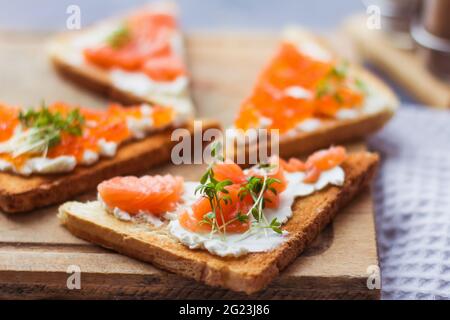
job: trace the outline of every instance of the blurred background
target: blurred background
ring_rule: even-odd
[[[181,10],[180,20],[183,30],[208,32],[221,31],[235,31],[276,32],[290,24],[300,24],[314,31],[328,34],[344,32],[357,49],[352,51],[358,54],[361,61],[390,84],[404,103],[418,103],[438,107],[450,107],[450,18],[450,0],[343,0],[337,1],[317,0],[313,1],[301,0],[176,0]],[[38,1],[22,0],[0,0],[0,31],[44,32],[65,31],[68,14],[66,9],[71,5],[79,6],[81,13],[81,27],[86,27],[94,22],[113,15],[118,15],[131,8],[144,5],[150,0],[99,0],[95,1],[83,0],[42,0]],[[384,32],[380,38],[380,32],[369,32],[368,23],[379,23]],[[361,19],[357,22],[353,19],[359,15]]]
[[[315,29],[325,29],[332,28],[348,15],[354,12],[364,10],[363,2],[359,0],[343,0],[337,1],[317,0],[313,1],[293,0],[177,0],[182,12],[181,20],[183,26],[189,30],[198,29],[278,29],[287,23],[300,23]],[[28,0],[0,0],[0,29],[31,29],[50,30],[61,29],[65,28],[66,10],[67,6],[74,4],[80,6],[82,14],[82,24],[87,25],[98,19],[122,12],[125,9],[144,4],[148,2],[147,0],[98,0],[94,1],[84,0],[41,0],[37,2]]]

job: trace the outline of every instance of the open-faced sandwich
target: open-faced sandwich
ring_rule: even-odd
[[[81,30],[63,34],[52,41],[49,46],[49,54],[54,64],[61,73],[80,84],[100,93],[106,94],[125,104],[142,103],[154,103],[173,106],[180,112],[192,114],[193,109],[189,92],[189,84],[187,71],[184,61],[184,47],[181,34],[177,26],[175,5],[166,2],[149,5],[120,18],[113,18]]]
[[[176,127],[184,127],[193,132],[193,127],[190,121],[170,107],[143,104],[125,108],[114,103],[106,109],[93,109],[71,106],[64,103],[55,103],[48,106],[44,105],[39,108],[26,110],[0,104],[0,210],[7,212],[21,212],[60,202],[93,188],[102,181],[117,175],[138,173],[153,166],[169,161],[171,149],[175,142],[170,141],[172,129]],[[207,129],[218,125],[205,121],[202,129]]]
[[[275,55],[261,73],[249,97],[244,100],[235,119],[233,127],[238,135],[249,129],[279,129],[280,155],[286,157],[292,156],[360,138],[381,128],[392,116],[398,104],[397,99],[390,89],[374,76],[360,67],[351,64],[336,55],[332,50],[316,37],[301,29],[289,28],[284,33],[283,39]],[[242,147],[248,147],[247,143]]]
[[[269,162],[243,170],[231,161],[217,158],[211,163],[199,182],[188,182],[177,176],[118,177],[102,182],[98,187],[98,201],[85,203],[69,202],[59,208],[59,217],[62,224],[76,236],[129,256],[145,261],[172,272],[212,285],[250,294],[266,287],[280,271],[291,263],[347,203],[371,181],[378,163],[378,156],[368,152],[347,153],[343,147],[333,147],[329,149],[316,152],[303,162],[295,158],[285,161],[277,157],[272,157]]]

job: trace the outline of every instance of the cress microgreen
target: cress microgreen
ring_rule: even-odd
[[[111,33],[106,39],[106,41],[109,45],[110,46],[115,49],[119,49],[129,42],[131,39],[131,33],[128,27],[124,24]]]
[[[24,130],[13,137],[11,145],[13,157],[17,157],[26,153],[40,153],[45,156],[50,148],[55,146],[61,142],[61,134],[64,133],[75,136],[82,136],[82,126],[85,120],[78,109],[72,110],[65,116],[58,112],[53,112],[43,103],[39,109],[31,109],[20,112],[18,118]]]
[[[212,210],[211,214],[206,214],[201,222],[211,225],[211,233],[220,232],[223,228],[223,233],[226,234],[226,224],[219,226],[217,219],[218,214],[223,222],[224,220],[222,209],[222,203],[226,205],[231,203],[231,198],[227,195],[229,192],[226,187],[233,184],[231,180],[218,181],[218,180],[214,178],[214,173],[213,168],[216,163],[223,160],[219,155],[219,151],[222,147],[219,142],[214,142],[211,148],[211,155],[213,159],[212,163],[208,167],[205,173],[200,180],[200,185],[195,189],[195,194],[199,193],[202,196],[208,199]]]
[[[318,84],[316,88],[316,98],[320,99],[325,96],[332,96],[339,104],[343,104],[344,100],[342,96],[337,92],[337,83],[344,81],[347,77],[348,73],[349,65],[348,61],[344,61],[332,67],[331,69],[325,76]]]
[[[271,170],[274,167],[271,165],[261,165],[257,168],[263,169],[265,173],[263,178],[254,176],[247,179],[247,183],[242,186],[239,192],[239,198],[242,199],[250,195],[254,202],[253,206],[250,209],[246,214],[247,216],[252,215],[255,221],[254,221],[253,225],[258,227],[272,229],[273,231],[278,233],[279,225],[270,224],[268,223],[263,211],[265,207],[265,203],[271,201],[264,198],[264,194],[268,191],[273,192],[276,196],[277,192],[273,185],[275,183],[281,183],[281,181],[277,179],[273,178],[267,176],[267,171]]]
[[[356,79],[355,80],[355,85],[357,88],[359,90],[366,94],[368,93],[368,88],[366,83],[362,80],[358,78]]]
[[[261,164],[256,168],[263,172],[263,177],[253,176],[249,177],[246,182],[242,184],[238,192],[239,201],[243,201],[247,197],[251,197],[253,204],[249,210],[244,213],[240,211],[237,213],[236,217],[219,226],[217,218],[219,214],[224,222],[222,207],[223,204],[227,205],[231,204],[231,198],[226,187],[233,184],[231,180],[218,181],[214,176],[214,172],[213,167],[220,161],[225,161],[219,155],[219,150],[221,150],[221,144],[217,142],[211,148],[211,155],[213,160],[200,180],[200,185],[196,188],[195,193],[198,193],[209,200],[212,211],[204,215],[203,219],[198,223],[203,224],[207,224],[211,226],[211,234],[220,233],[225,236],[226,234],[226,227],[232,223],[238,221],[242,223],[247,223],[253,217],[252,226],[264,229],[270,229],[277,233],[281,233],[280,224],[275,217],[269,224],[263,212],[266,203],[271,201],[263,197],[268,190],[276,195],[277,191],[272,185],[276,183],[281,183],[281,181],[272,177],[268,177],[268,172],[275,168],[273,164]]]

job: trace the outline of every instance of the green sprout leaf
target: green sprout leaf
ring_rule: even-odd
[[[107,37],[106,41],[111,47],[115,49],[119,49],[121,48],[128,43],[131,39],[131,33],[129,29],[126,25],[122,25],[114,31]]]
[[[64,116],[59,112],[51,112],[44,102],[39,109],[31,109],[20,112],[18,118],[23,128],[28,129],[17,136],[15,142],[13,154],[16,157],[26,153],[41,153],[45,156],[48,150],[61,142],[61,134],[66,133],[75,136],[82,136],[82,127],[85,121],[84,117],[80,113],[79,109],[74,109]]]

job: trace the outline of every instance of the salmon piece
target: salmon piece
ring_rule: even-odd
[[[289,172],[297,172],[301,171],[307,173],[303,181],[303,182],[308,183],[315,183],[319,178],[321,173],[331,169],[342,164],[347,158],[346,148],[339,146],[323,150],[321,150],[316,152],[309,157],[305,163],[295,158],[291,158],[287,163],[284,159],[280,159],[280,163],[282,168]]]
[[[184,190],[184,182],[182,177],[168,175],[162,176],[159,175],[155,176],[146,176],[139,178],[131,176],[125,177],[117,177],[101,183],[97,188],[100,195],[107,206],[111,208],[118,208],[132,215],[137,214],[142,211],[150,213],[154,215],[159,216],[167,212],[175,210],[176,206],[180,202],[182,194]]]
[[[308,183],[313,183],[317,182],[320,177],[322,171],[318,169],[319,168],[313,166],[306,171],[306,175],[303,181],[303,182]]]
[[[137,55],[135,51],[134,45],[129,45],[119,50],[112,48],[107,45],[103,45],[96,48],[86,48],[83,53],[86,60],[102,68],[107,69],[111,68],[115,66],[130,71],[137,70],[143,62],[145,60],[145,56]]]
[[[240,166],[229,160],[224,161],[226,162],[215,164],[213,168],[214,178],[219,181],[230,180],[236,184],[241,184],[246,181],[246,177],[243,171]]]
[[[306,164],[298,159],[296,158],[290,158],[289,161],[286,161],[280,158],[280,164],[283,168],[285,170],[288,172],[293,173],[291,172],[305,171],[306,169]]]
[[[169,14],[147,11],[143,11],[133,15],[128,18],[128,26],[133,30],[137,31],[141,36],[145,36],[148,38],[153,38],[158,29],[173,30],[177,28],[177,24],[176,20],[174,16]]]
[[[271,183],[271,187],[275,189],[279,193],[283,192],[287,187],[287,181],[285,177],[284,170],[279,157],[275,156],[271,157],[269,165],[273,166],[267,173],[267,177],[270,178],[276,179],[279,181],[272,184]],[[264,178],[262,171],[257,165],[256,167],[250,168],[247,173],[247,178],[253,177],[258,177],[262,179]]]
[[[130,16],[125,22],[122,29],[117,28],[118,32],[122,32],[124,38],[123,42],[118,46],[114,46],[106,41],[105,43],[95,47],[85,49],[83,53],[86,60],[104,69],[119,68],[130,71],[142,71],[155,81],[171,81],[175,79],[186,72],[183,62],[172,49],[171,42],[171,38],[174,31],[177,27],[175,18],[171,15],[146,11]]]
[[[180,76],[186,74],[186,71],[183,63],[180,58],[173,55],[167,55],[169,56],[154,57],[149,59],[144,63],[143,67],[143,71],[151,78],[156,81],[168,82],[174,80]]]
[[[270,208],[278,208],[280,200],[280,195],[287,187],[287,181],[285,177],[283,165],[282,166],[283,160],[276,156],[270,158],[270,164],[273,168],[268,171],[267,176],[268,178],[272,178],[278,180],[278,182],[275,182],[270,185],[271,188],[275,189],[276,193],[271,190],[266,191],[263,196],[265,201],[264,203],[265,207]],[[263,180],[264,176],[262,174],[261,169],[257,167],[248,169],[250,170],[247,173],[247,180],[251,177],[257,177]]]
[[[280,202],[280,197],[279,193],[276,194],[274,193],[270,190],[269,190],[264,193],[264,207],[266,208],[270,208],[274,209],[278,207]]]
[[[250,222],[249,220],[242,222],[236,219],[239,213],[245,215],[253,205],[248,199],[241,200],[239,196],[239,191],[241,187],[239,184],[234,184],[226,187],[227,192],[226,196],[230,199],[227,202],[221,201],[222,214],[218,213],[216,217],[217,223],[220,227],[224,226],[221,230],[222,232],[233,233],[242,233],[246,231],[250,228]],[[213,227],[209,224],[202,222],[206,218],[206,215],[212,212],[211,204],[207,198],[203,197],[196,201],[191,207],[192,211],[192,216],[187,210],[180,214],[179,220],[180,224],[185,228],[197,233],[210,232]],[[221,197],[225,196],[223,193]]]
[[[333,168],[343,163],[347,159],[347,154],[345,148],[340,146],[332,147],[326,150],[321,150],[311,155],[308,159],[306,163],[307,168],[314,167],[322,171],[325,171]]]

